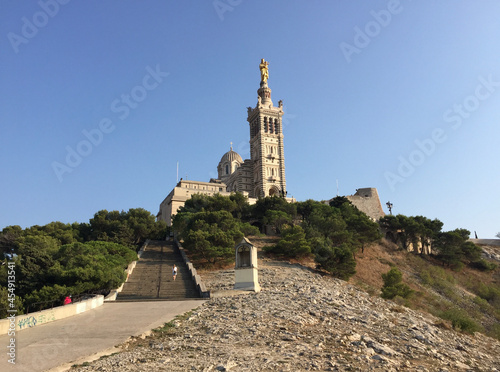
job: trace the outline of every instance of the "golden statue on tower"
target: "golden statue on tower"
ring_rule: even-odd
[[[270,64],[263,59],[261,59],[261,62],[259,66],[261,74],[261,81],[265,83],[267,83],[267,81],[269,77],[268,66]]]

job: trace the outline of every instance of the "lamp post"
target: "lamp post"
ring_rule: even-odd
[[[392,214],[392,209],[393,205],[389,200],[386,204],[389,210],[390,214],[391,216]]]

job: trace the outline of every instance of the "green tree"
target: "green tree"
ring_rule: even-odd
[[[19,238],[23,235],[23,231],[21,227],[17,225],[12,226],[8,226],[4,228],[0,234],[0,250],[2,257],[8,254],[18,254],[19,242],[18,244]]]
[[[224,262],[234,259],[233,254],[233,249],[236,243],[242,239],[244,235],[240,229],[240,222],[232,216],[229,211],[221,211],[189,213],[174,219],[174,226],[184,228],[180,231],[180,237],[184,239],[184,246],[192,256],[194,260],[207,262],[213,264],[223,261]]]
[[[382,275],[384,283],[381,296],[387,299],[391,299],[397,296],[404,298],[408,298],[413,292],[406,284],[402,283],[402,274],[398,268],[393,267],[386,273]]]
[[[436,219],[432,220],[422,216],[415,216],[414,219],[418,226],[417,232],[419,239],[420,237],[421,254],[431,251],[433,242],[438,236],[441,231],[443,224],[442,222]]]
[[[267,210],[263,218],[263,223],[267,225],[272,225],[275,229],[278,234],[279,234],[284,226],[291,225],[293,222],[291,216],[285,212],[277,210]]]
[[[264,249],[268,252],[292,258],[304,257],[311,254],[311,247],[309,243],[306,239],[305,233],[301,226],[296,225],[294,226],[290,226],[284,229],[281,234],[281,238],[276,245],[267,247]]]
[[[475,262],[479,261],[481,259],[482,251],[481,247],[480,247],[473,243],[469,241],[464,241],[461,246],[461,248],[463,255],[464,259],[468,261],[469,264]]]
[[[437,219],[431,220],[422,216],[408,217],[400,214],[396,216],[391,215],[382,217],[379,221],[380,226],[387,231],[392,240],[402,248],[409,251],[411,245],[415,248],[420,245],[422,254],[426,251],[430,250],[429,248],[433,246],[434,241],[439,237],[443,223]]]
[[[74,231],[73,225],[69,224],[65,224],[61,222],[52,222],[48,224],[40,227],[39,231],[58,240],[62,244],[69,244],[79,240],[79,230]]]
[[[348,204],[352,204],[347,197],[343,196],[337,196],[330,201],[329,205],[332,207],[337,208],[341,208],[343,205]]]
[[[281,211],[286,213],[292,217],[292,219],[296,217],[297,213],[297,208],[296,203],[288,203],[285,199],[275,196],[257,199],[257,201],[251,208],[252,217],[263,223],[264,218],[268,210]]]
[[[167,232],[166,223],[162,221],[156,222],[154,215],[140,207],[135,209],[131,209],[127,212],[110,211],[104,210],[98,211],[90,221],[90,228],[91,232],[90,236],[91,240],[109,241],[132,247],[142,245],[147,238],[160,239],[165,237]]]
[[[29,235],[19,239],[19,264],[16,269],[18,294],[22,297],[33,290],[39,289],[46,284],[46,275],[47,269],[51,267],[54,263],[54,255],[57,251],[59,247],[59,240],[45,235]]]
[[[356,262],[353,255],[353,249],[348,243],[344,243],[338,246],[333,246],[331,241],[327,238],[317,238],[313,240],[313,249],[315,253],[315,259],[319,266],[329,272],[334,276],[344,280],[347,280],[356,273],[355,266],[356,268]]]
[[[463,253],[461,247],[464,241],[462,236],[458,232],[452,231],[447,232],[442,232],[438,237],[435,247],[437,252],[437,257],[442,261],[443,265],[454,266],[459,266],[463,257]]]
[[[20,315],[24,313],[24,306],[21,297],[16,295],[13,299],[11,297],[12,302],[9,301],[9,293],[7,287],[0,286],[0,319],[6,318],[8,316],[14,314],[7,311],[10,309],[17,309],[16,315]],[[14,307],[11,307],[11,302]]]
[[[362,253],[364,251],[365,246],[369,244],[381,240],[381,235],[379,225],[371,220],[364,214],[359,213],[351,216],[347,221],[347,229],[352,232],[354,241],[358,244],[355,245],[361,246]]]
[[[234,208],[232,212],[234,218],[240,219],[244,221],[248,221],[251,217],[251,207],[248,202],[248,197],[239,192],[235,192],[237,193],[232,193],[229,197],[234,204]]]
[[[402,227],[398,217],[394,215],[387,215],[379,219],[379,224],[382,229],[386,231],[386,237],[394,243],[399,245],[399,241],[398,234]]]
[[[314,209],[318,207],[321,203],[322,206],[324,204],[319,202],[309,199],[304,202],[298,202],[297,205],[297,213],[301,216],[303,221],[307,221],[308,220],[310,215]]]

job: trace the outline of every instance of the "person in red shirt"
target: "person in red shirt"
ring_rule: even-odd
[[[67,296],[64,300],[64,305],[72,304],[71,303],[72,301],[71,296],[70,294],[69,296]]]

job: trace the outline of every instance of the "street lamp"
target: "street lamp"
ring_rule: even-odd
[[[388,208],[391,215],[392,215],[392,209],[393,205],[389,200],[386,204]]]

